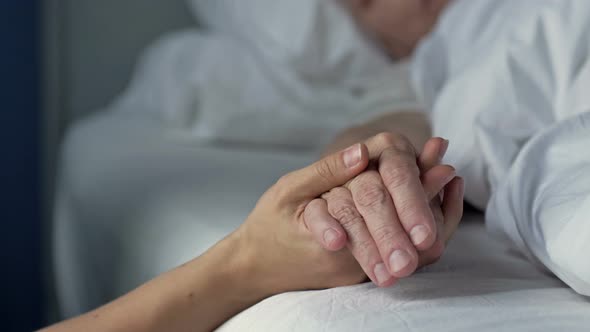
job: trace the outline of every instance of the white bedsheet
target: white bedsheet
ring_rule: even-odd
[[[197,255],[235,228],[245,218],[260,194],[281,175],[314,160],[314,155],[272,150],[258,150],[200,145],[161,127],[159,122],[136,114],[102,113],[80,124],[70,133],[65,146],[59,205],[56,216],[55,251],[59,297],[64,313],[69,316],[88,310]],[[423,273],[401,282],[394,288],[379,291],[369,284],[332,290],[283,294],[266,300],[230,321],[220,331],[389,331],[393,330],[410,331],[432,330],[443,331],[489,331],[508,330],[553,331],[560,327],[570,331],[585,331],[590,323],[590,303],[553,276],[541,272],[525,259],[488,236],[482,223],[482,216],[472,216],[460,229],[443,260]]]
[[[557,279],[538,270],[523,257],[489,237],[485,231],[482,215],[468,215],[464,221],[442,260],[436,264],[388,289],[379,289],[370,284],[319,291],[297,292],[280,295],[268,299],[237,316],[219,330],[224,332],[243,331],[326,331],[350,332],[385,331],[479,331],[587,331],[590,325],[590,301],[578,295]]]

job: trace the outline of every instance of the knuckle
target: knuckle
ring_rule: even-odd
[[[318,210],[322,208],[322,205],[320,200],[319,199],[315,199],[307,204],[304,209],[304,214],[303,212],[304,219],[307,223],[308,220],[313,220],[316,215]]]
[[[396,188],[406,185],[412,181],[419,179],[419,170],[415,162],[399,161],[395,163],[385,164],[381,167],[381,174],[383,181],[387,187],[395,189]]]
[[[416,155],[414,146],[413,145],[405,136],[399,136],[393,143],[393,147],[396,151],[408,154],[415,156]]]
[[[354,229],[355,225],[363,223],[363,219],[353,206],[347,204],[343,204],[332,209],[331,213],[333,217],[337,219],[345,229],[349,230]]]
[[[344,200],[350,195],[348,189],[341,187],[336,187],[325,193],[321,195],[328,203],[333,202],[337,203],[342,201]]]
[[[397,138],[397,135],[390,132],[381,132],[375,136],[376,141],[381,144],[387,146],[392,146],[394,145]]]
[[[406,136],[391,132],[383,132],[375,135],[375,141],[382,146],[391,148],[397,152],[400,152],[412,155],[415,155],[416,151],[412,143]]]
[[[373,210],[380,207],[384,205],[387,199],[387,194],[385,188],[381,186],[375,185],[361,185],[359,189],[359,193],[357,198],[357,202],[359,206],[366,209]]]
[[[342,187],[336,187],[330,191],[330,195],[339,198],[343,200],[350,199],[351,195],[350,190],[346,188]],[[353,203],[351,202],[350,204],[352,205]]]

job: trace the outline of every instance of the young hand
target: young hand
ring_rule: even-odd
[[[366,169],[369,162],[369,151],[364,144],[356,144],[344,151],[333,154],[312,165],[284,176],[261,197],[251,214],[240,228],[227,239],[239,243],[240,255],[246,263],[249,276],[267,296],[287,291],[307,289],[321,289],[360,283],[365,279],[365,274],[351,254],[345,251],[337,252],[327,251],[315,241],[310,230],[316,228],[312,221],[306,223],[304,219],[305,208],[311,201],[333,188],[343,185]]]

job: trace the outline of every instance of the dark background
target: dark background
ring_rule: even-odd
[[[0,152],[2,156],[0,169],[2,188],[0,221],[2,225],[0,239],[2,302],[0,309],[2,319],[0,331],[29,331],[39,328],[43,323],[42,303],[44,298],[43,289],[41,250],[42,225],[41,221],[40,136],[40,38],[40,4],[38,0],[2,0],[0,4],[0,112],[1,119],[0,138]]]

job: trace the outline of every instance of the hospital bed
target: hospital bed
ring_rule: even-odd
[[[53,98],[47,98],[47,117],[50,121],[48,151],[57,151],[55,142],[62,141],[58,161],[47,160],[48,165],[59,164],[55,189],[52,229],[52,258],[58,302],[63,316],[68,317],[92,308],[126,292],[151,278],[196,256],[237,227],[254,205],[260,194],[282,174],[307,164],[315,158],[315,153],[256,146],[230,146],[200,143],[170,132],[148,117],[112,112],[93,112],[105,107],[126,84],[140,50],[163,32],[195,24],[181,1],[85,1],[48,1],[48,11],[59,10],[63,19],[48,20],[55,43],[48,42],[50,62],[57,66],[51,70],[48,82],[58,82]],[[482,214],[469,213],[441,261],[389,289],[380,289],[368,284],[322,291],[296,292],[272,297],[237,316],[221,327],[221,331],[439,331],[553,331],[557,330],[582,331],[590,327],[590,301],[578,295],[554,277],[539,270],[506,244],[494,240],[486,233]]]

